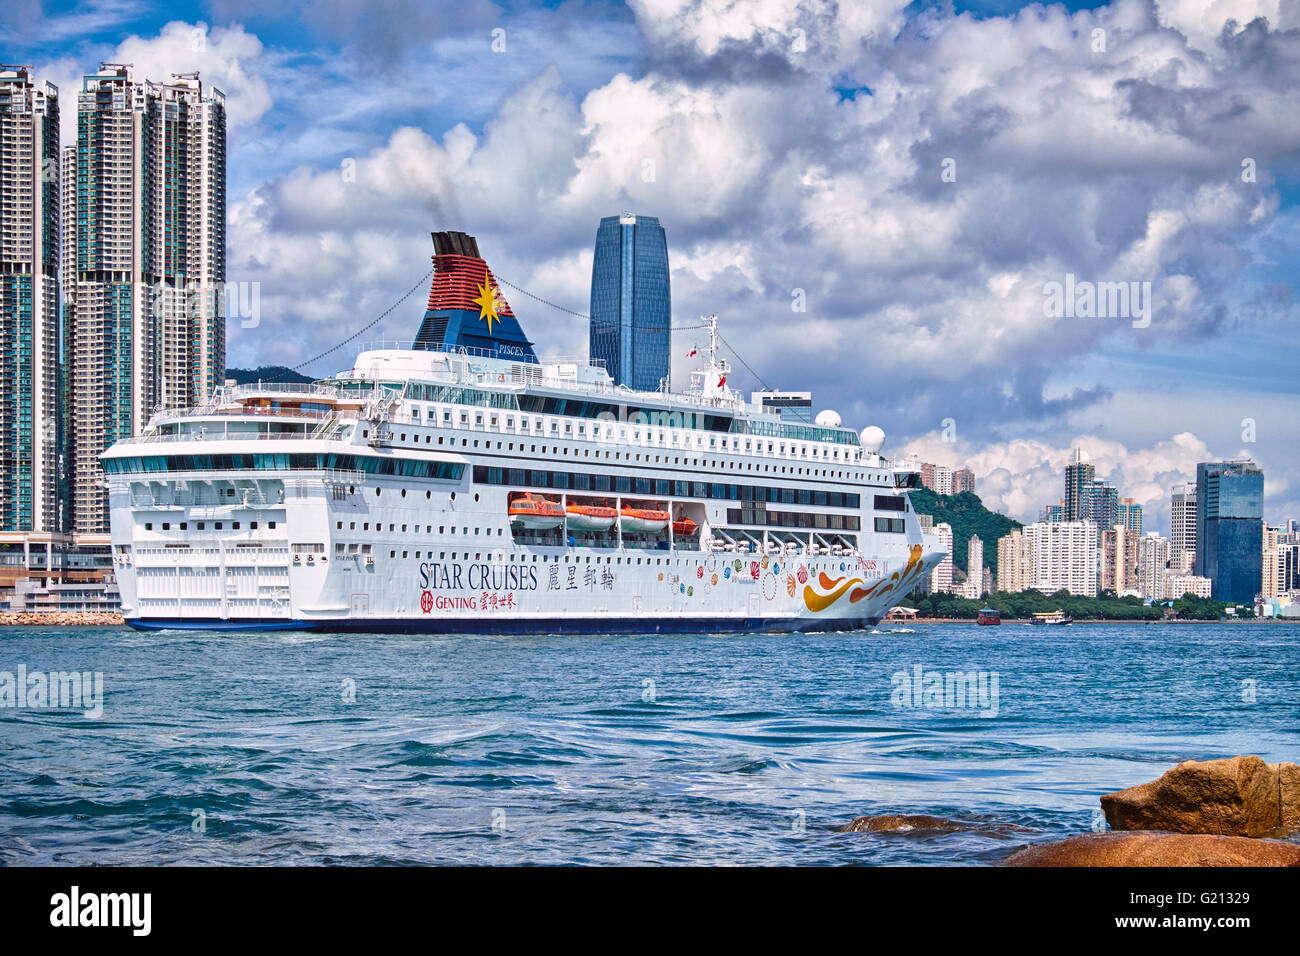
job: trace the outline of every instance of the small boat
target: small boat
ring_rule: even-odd
[[[987,608],[980,609],[977,620],[977,624],[986,626],[999,625],[1001,622],[1000,613],[997,609]]]
[[[509,514],[511,522],[529,530],[548,530],[560,527],[565,519],[565,510],[559,502],[540,496],[524,494],[513,499],[509,504]]]
[[[607,506],[591,505],[568,503],[567,508],[567,525],[570,530],[589,531],[601,531],[611,529],[618,514],[615,508]]]
[[[690,537],[695,535],[699,528],[698,523],[687,517],[682,517],[673,521],[672,526],[672,530],[674,537]]]
[[[1065,615],[1061,609],[1054,612],[1037,612],[1032,615],[1030,623],[1034,625],[1053,625],[1057,626],[1073,624],[1072,619]]]
[[[669,520],[669,512],[664,510],[639,508],[623,505],[621,512],[621,526],[623,531],[627,533],[656,533],[665,529]]]

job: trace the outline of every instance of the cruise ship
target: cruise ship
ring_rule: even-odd
[[[433,281],[426,313],[411,347],[362,350],[351,368],[310,384],[258,383],[220,387],[202,407],[157,412],[141,435],[115,444],[101,457],[109,499],[112,552],[125,620],[135,628],[268,629],[385,632],[714,632],[847,630],[874,625],[947,554],[938,538],[924,533],[906,494],[921,478],[914,468],[882,457],[883,433],[873,426],[856,433],[827,410],[812,423],[792,422],[732,390],[717,345],[717,317],[704,320],[709,338],[687,392],[638,392],[616,385],[604,368],[587,360],[539,360],[471,236],[461,233],[434,233]]]

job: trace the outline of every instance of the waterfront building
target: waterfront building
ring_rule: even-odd
[[[1170,572],[1165,575],[1163,590],[1165,600],[1177,600],[1188,594],[1207,599],[1211,597],[1211,583],[1209,579],[1204,577]]]
[[[1260,590],[1263,572],[1263,473],[1252,460],[1235,460],[1198,463],[1197,471],[1196,573],[1212,581],[1212,596],[1215,600],[1241,604],[1252,603]]]
[[[1094,597],[1098,594],[1098,533],[1096,525],[1088,521],[1063,521],[1059,522],[1038,522],[1027,527],[1024,532],[1031,538],[1034,561],[1033,588],[1048,594],[1064,589],[1075,595]]]
[[[1102,529],[1099,534],[1100,565],[1099,570],[1099,589],[1121,595],[1136,591],[1137,538],[1122,525],[1118,524],[1113,527]]]
[[[1189,481],[1171,486],[1171,522],[1170,526],[1171,566],[1185,572],[1190,572],[1194,568],[1196,548],[1196,484]]]
[[[72,521],[77,532],[108,532],[107,495],[99,455],[116,440],[140,433],[155,412],[203,404],[225,379],[226,129],[224,93],[201,83],[197,73],[174,75],[166,82],[135,81],[128,65],[103,64],[99,73],[84,78],[77,104],[77,143],[64,149],[62,284],[71,409]]]
[[[1149,532],[1139,539],[1134,536],[1137,546],[1136,588],[1138,593],[1143,599],[1162,600],[1168,596],[1164,588],[1170,551],[1170,541],[1155,532]]]
[[[953,588],[953,578],[954,566],[952,557],[953,541],[953,534],[951,526],[946,523],[938,523],[933,530],[935,535],[939,540],[943,549],[947,552],[945,556],[931,573],[930,590],[935,593],[950,593]]]
[[[1032,538],[1019,528],[1015,528],[998,540],[998,557],[997,590],[1003,592],[1021,592],[1032,587],[1034,565],[1032,549]]]
[[[979,536],[972,534],[968,541],[967,579],[964,596],[971,599],[978,599],[983,597],[985,593],[984,582],[984,574],[983,543]]]
[[[671,324],[671,299],[666,234],[657,218],[627,214],[602,218],[597,233],[591,286],[589,344],[591,360],[602,362],[616,384],[643,391],[667,390],[670,376]]]
[[[30,67],[0,65],[0,345],[0,521],[0,531],[54,532],[64,526],[60,506],[60,468],[64,426],[60,371],[58,267],[59,249],[59,95],[53,83],[37,81]]]

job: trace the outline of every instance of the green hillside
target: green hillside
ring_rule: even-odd
[[[302,384],[314,381],[312,377],[303,375],[283,366],[261,366],[255,369],[248,369],[228,368],[225,375],[227,379],[233,380],[237,384],[246,384],[259,382],[272,383],[285,383]]]
[[[1004,515],[986,509],[977,495],[971,492],[950,496],[939,495],[927,489],[921,488],[910,492],[913,508],[918,513],[932,516],[935,524],[946,523],[953,528],[953,558],[955,566],[965,572],[967,568],[967,547],[971,535],[978,535],[984,544],[984,562],[996,581],[997,569],[997,541],[1013,529],[1022,527],[1021,523]]]

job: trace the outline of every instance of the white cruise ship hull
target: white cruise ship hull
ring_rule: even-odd
[[[126,623],[141,629],[300,629],[378,632],[678,632],[843,630],[871,626],[929,575],[946,554],[937,538],[923,534],[888,463],[857,448],[854,432],[805,429],[811,440],[772,440],[718,418],[631,425],[526,410],[549,385],[549,368],[458,366],[454,355],[384,352],[371,362],[377,370],[311,386],[243,386],[216,396],[210,407],[157,415],[145,435],[117,443],[102,458],[109,495],[113,558]],[[666,521],[631,529],[622,521],[583,531],[572,521],[532,527],[509,516],[511,496],[538,490],[563,506],[650,507],[693,521],[691,538],[679,541]],[[603,381],[581,385],[583,397],[627,403],[629,394]],[[462,386],[487,380],[497,392]]]

